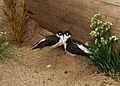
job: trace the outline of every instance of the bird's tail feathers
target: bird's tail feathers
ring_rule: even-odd
[[[35,43],[37,44],[30,50],[33,50],[39,48],[40,49],[46,46],[47,43],[44,41],[43,41],[39,43]]]
[[[82,45],[77,44],[80,49],[84,51],[84,52],[88,54],[92,54],[87,48]]]
[[[30,50],[33,50],[37,48],[41,48],[40,49],[44,47],[46,43],[44,43],[46,39],[47,38],[45,38],[41,40],[36,43],[31,47],[34,47]]]

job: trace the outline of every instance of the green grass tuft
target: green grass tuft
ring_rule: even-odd
[[[0,33],[0,60],[3,60],[11,58],[15,58],[16,54],[14,48],[8,43],[3,35],[3,34]]]

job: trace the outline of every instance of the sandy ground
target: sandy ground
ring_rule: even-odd
[[[20,47],[14,46],[18,55],[17,59],[19,59],[23,64],[13,60],[7,60],[6,63],[0,62],[0,86],[120,86],[120,82],[117,82],[110,78],[104,75],[104,73],[100,72],[100,70],[96,67],[93,64],[88,58],[89,57],[81,56],[73,57],[69,55],[66,53],[65,52],[63,48],[58,48],[52,49],[49,47],[44,48],[40,50],[41,49],[35,49],[37,50],[30,51],[31,46],[40,39],[44,38],[43,37],[43,35],[47,35],[52,33],[48,32],[36,24],[33,24],[37,27],[31,26],[32,28],[33,29],[30,29],[28,33],[29,33],[26,37],[28,42],[25,43],[24,46]],[[52,66],[48,67],[46,66],[50,65]]]

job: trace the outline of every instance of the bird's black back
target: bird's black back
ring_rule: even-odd
[[[55,35],[50,35],[45,37],[46,40],[39,43],[40,42],[37,42],[35,47],[32,49],[40,48],[40,49],[46,46],[50,46],[54,45],[59,42],[59,40],[60,38]]]
[[[72,54],[85,55],[89,55],[86,53],[78,47],[78,45],[74,43],[71,39],[68,39],[66,43],[67,43],[66,50]]]
[[[46,38],[46,42],[45,40],[47,46],[51,46],[54,45],[59,42],[60,38],[55,35],[51,35],[44,38]]]

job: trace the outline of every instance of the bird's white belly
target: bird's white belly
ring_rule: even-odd
[[[72,56],[76,56],[76,54],[72,54],[65,49],[65,50],[68,54]]]

